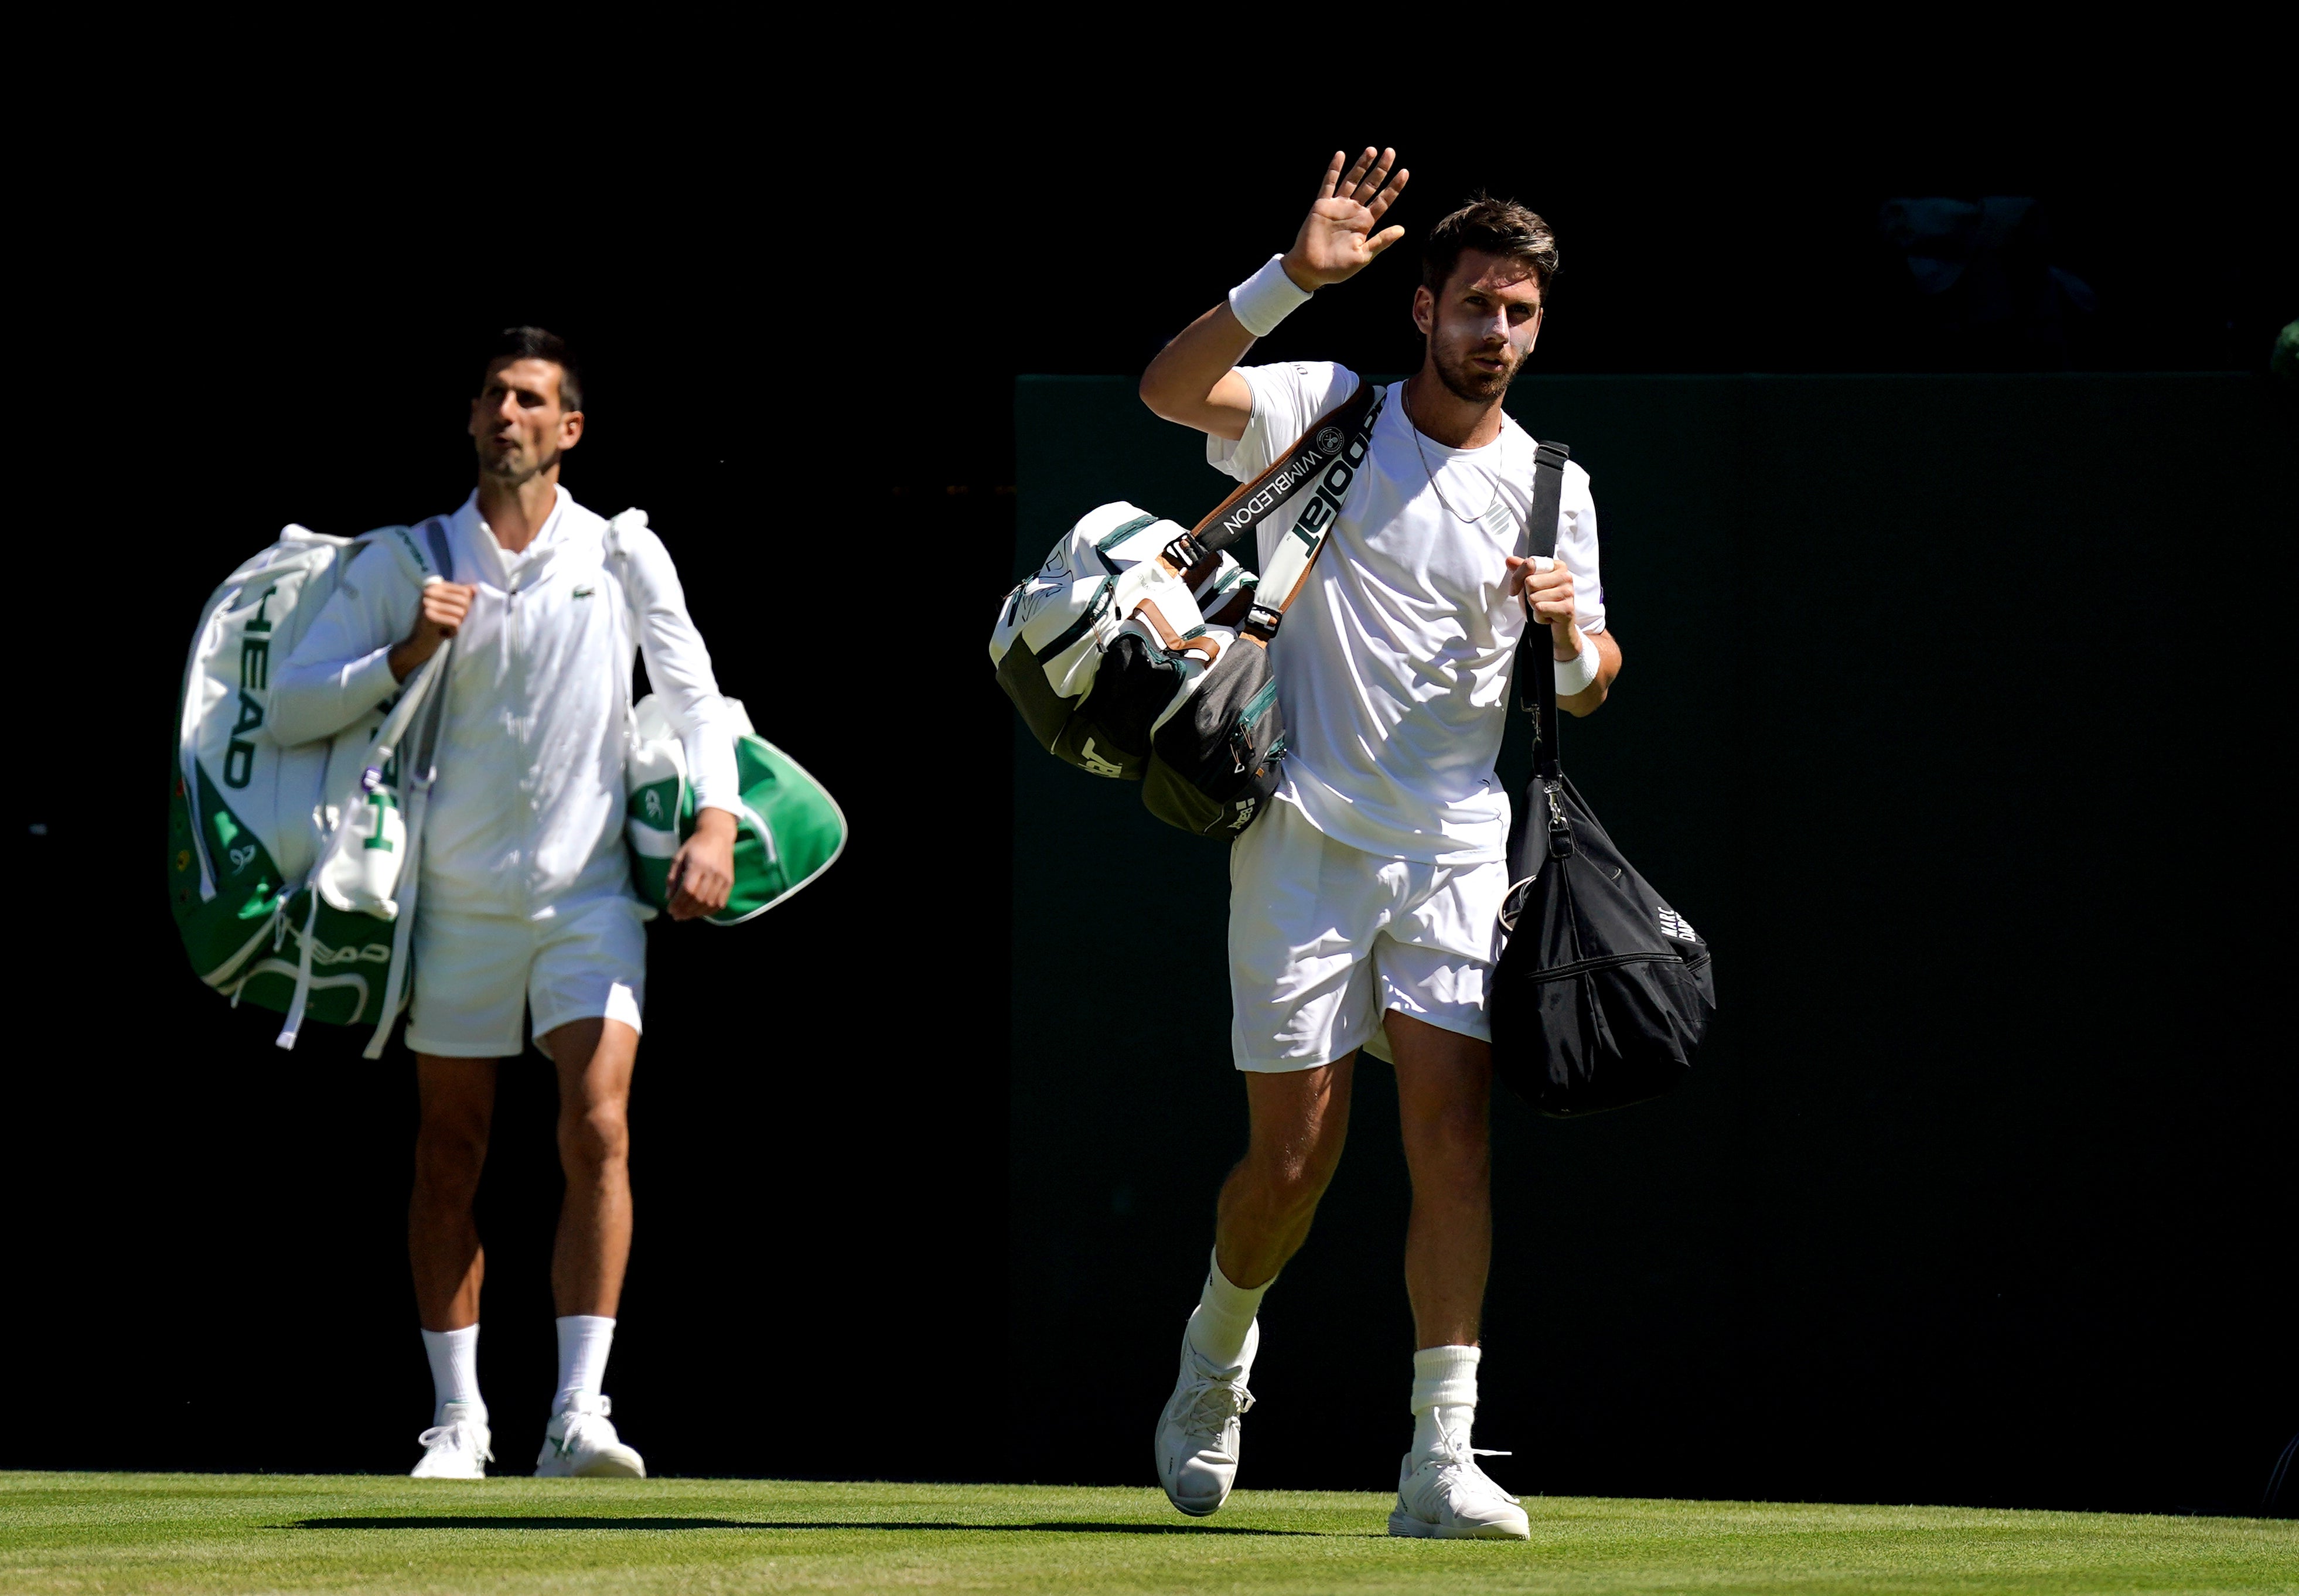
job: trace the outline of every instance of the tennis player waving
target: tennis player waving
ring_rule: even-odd
[[[1417,1331],[1411,1397],[1415,1428],[1389,1530],[1407,1536],[1529,1538],[1527,1515],[1480,1468],[1470,1439],[1477,1397],[1479,1320],[1490,1255],[1488,1123],[1491,1067],[1486,1010],[1511,812],[1494,768],[1506,722],[1509,661],[1529,619],[1550,630],[1561,709],[1582,716],[1599,706],[1621,660],[1606,626],[1594,509],[1586,471],[1568,465],[1554,562],[1527,559],[1536,445],[1500,408],[1510,382],[1532,354],[1558,253],[1548,225],[1521,205],[1480,197],[1431,229],[1410,312],[1427,343],[1422,369],[1386,395],[1365,461],[1272,651],[1291,752],[1277,802],[1232,846],[1230,934],[1233,1059],[1248,1086],[1249,1147],[1221,1190],[1212,1266],[1182,1346],[1180,1378],[1155,1434],[1160,1480],[1177,1509],[1201,1517],[1224,1504],[1235,1477],[1261,1299],[1306,1235],[1341,1153],[1358,1051],[1393,1063],[1413,1192],[1405,1277]],[[1380,222],[1407,181],[1392,151],[1367,149],[1352,162],[1335,154],[1295,242],[1169,343],[1141,378],[1141,398],[1159,416],[1207,433],[1208,462],[1241,479],[1251,478],[1365,379],[1332,362],[1241,366],[1254,342],[1317,291],[1345,282],[1405,235]],[[1297,507],[1260,527],[1263,563],[1291,528]]]

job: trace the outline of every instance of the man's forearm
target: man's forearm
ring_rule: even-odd
[[[1590,635],[1581,633],[1577,626],[1568,626],[1566,641],[1556,644],[1552,652],[1561,662],[1578,658],[1585,642],[1594,642],[1599,659],[1595,678],[1579,693],[1556,697],[1558,709],[1577,717],[1585,717],[1602,704],[1621,666],[1621,651],[1608,632]]]
[[[393,695],[398,685],[389,668],[388,654],[378,649],[349,660],[307,662],[293,661],[272,677],[269,736],[284,746],[334,736]]]
[[[1244,418],[1230,419],[1213,403],[1216,390],[1251,349],[1255,337],[1240,322],[1225,298],[1187,327],[1163,348],[1145,370],[1138,390],[1145,404],[1160,418],[1208,431],[1216,431],[1232,442],[1243,435]]]
[[[1404,187],[1408,173],[1395,165],[1395,151],[1368,147],[1353,165],[1337,151],[1291,247],[1239,284],[1224,302],[1192,322],[1151,362],[1139,387],[1143,403],[1160,417],[1235,443],[1242,438],[1252,420],[1252,389],[1233,370],[1258,337],[1265,337],[1318,289],[1345,281],[1405,235],[1401,225],[1372,231]]]
[[[436,638],[421,637],[404,640],[392,646],[386,657],[389,669],[395,681],[403,684],[410,676],[436,653],[439,641]]]

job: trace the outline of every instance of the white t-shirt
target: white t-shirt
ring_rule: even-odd
[[[1506,557],[1529,553],[1535,442],[1506,416],[1499,438],[1480,450],[1452,450],[1415,432],[1392,387],[1375,425],[1369,455],[1273,646],[1272,660],[1291,750],[1278,797],[1296,803],[1322,832],[1341,843],[1384,857],[1457,866],[1505,857],[1511,808],[1494,770],[1509,709],[1509,665],[1526,623],[1522,600],[1508,590]],[[1238,443],[1208,436],[1208,461],[1242,481],[1260,473],[1315,420],[1356,392],[1357,375],[1331,362],[1307,362],[1239,369],[1252,393],[1251,420]],[[1586,470],[1567,463],[1556,554],[1573,574],[1581,629],[1600,633],[1606,625],[1595,510]],[[1257,528],[1263,564],[1291,527],[1306,495]]]

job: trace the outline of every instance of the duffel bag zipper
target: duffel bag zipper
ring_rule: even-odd
[[[1247,759],[1253,752],[1251,727],[1265,716],[1274,701],[1277,688],[1274,679],[1266,683],[1249,698],[1240,712],[1238,719],[1231,727],[1227,740],[1233,761],[1233,774],[1243,775],[1248,769]]]
[[[1274,701],[1277,691],[1277,683],[1273,679],[1266,683],[1249,698],[1241,712],[1241,722],[1247,725],[1256,722],[1265,714]]]
[[[1058,657],[1074,644],[1091,628],[1108,607],[1116,583],[1115,577],[1105,577],[1081,614],[1046,648],[1034,653],[1035,661],[1042,666]]]
[[[1531,977],[1534,985],[1580,974],[1638,962],[1678,962],[1689,970],[1709,960],[1710,952],[1704,951],[1690,960],[1672,952],[1624,953],[1601,956],[1576,961],[1541,971]]]

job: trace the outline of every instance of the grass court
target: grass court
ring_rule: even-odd
[[[1215,1520],[1183,1520],[1155,1490],[726,1481],[414,1483],[398,1477],[0,1473],[0,1590],[7,1592],[2299,1592],[2299,1522],[1931,1508],[1531,1498],[1531,1543],[1397,1541],[1384,1535],[1387,1494],[1241,1490]]]

